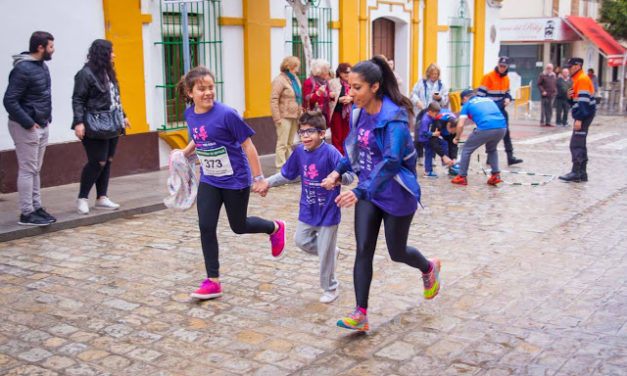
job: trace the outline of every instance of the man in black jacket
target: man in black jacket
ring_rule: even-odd
[[[49,71],[44,61],[50,60],[54,50],[54,38],[49,32],[37,31],[31,35],[28,52],[13,56],[14,66],[9,76],[9,83],[4,98],[4,105],[9,115],[9,132],[14,142],[18,163],[18,177],[17,184],[19,195],[19,203],[21,214],[18,223],[22,225],[39,226],[46,226],[57,220],[44,210],[41,204],[40,185],[40,172],[48,139],[48,126],[52,120],[51,113],[51,81]]]

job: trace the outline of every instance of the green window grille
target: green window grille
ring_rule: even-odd
[[[332,8],[318,8],[313,6],[308,9],[307,19],[308,17],[308,30],[312,45],[312,57],[326,59],[333,68],[332,54],[332,32],[330,25],[332,18]],[[299,58],[301,62],[299,76],[301,82],[309,76],[308,72],[306,72],[303,45],[298,30],[298,22],[293,16],[291,7],[286,7],[287,10],[291,16],[292,26],[290,35],[291,40],[285,41],[291,54]]]
[[[450,63],[447,67],[450,79],[450,91],[456,91],[466,89],[470,87],[470,55],[471,51],[470,44],[470,34],[468,30],[470,23],[470,18],[450,18],[450,36],[449,41]]]
[[[164,114],[165,123],[158,128],[164,131],[182,129],[186,128],[183,113],[186,107],[185,102],[181,100],[176,92],[176,85],[185,72],[183,53],[183,13],[187,12],[187,28],[189,43],[189,55],[190,68],[200,65],[204,65],[214,73],[216,84],[216,95],[218,100],[222,100],[223,93],[222,48],[221,28],[219,22],[221,12],[220,5],[220,0],[184,0],[178,1],[162,0],[160,4],[161,24],[161,41],[154,43],[162,47],[163,67],[163,83],[156,87],[164,89],[164,99],[165,103]]]

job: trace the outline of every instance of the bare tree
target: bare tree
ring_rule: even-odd
[[[292,7],[298,26],[298,33],[301,40],[305,57],[305,68],[306,76],[310,71],[309,69],[312,58],[312,45],[310,37],[309,37],[307,13],[313,0],[286,0],[288,4]]]

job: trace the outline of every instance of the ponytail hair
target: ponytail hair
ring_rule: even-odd
[[[401,94],[396,77],[386,60],[380,56],[376,56],[371,59],[362,61],[352,67],[351,72],[359,74],[363,80],[367,82],[371,86],[375,83],[379,83],[379,88],[376,94],[377,98],[381,100],[385,94],[397,105],[404,108],[407,112],[410,119],[413,117],[413,105],[409,98]]]
[[[203,79],[207,75],[211,77],[215,83],[215,76],[209,69],[204,66],[196,66],[185,74],[186,75],[182,76],[177,84],[175,89],[180,98],[186,103],[193,104],[193,101],[188,94],[192,91],[195,84]]]

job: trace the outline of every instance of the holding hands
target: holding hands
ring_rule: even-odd
[[[341,185],[341,179],[340,174],[336,171],[332,171],[327,177],[322,180],[321,185],[324,188],[328,190],[332,190],[333,189],[337,186]]]
[[[265,179],[258,181],[253,183],[252,187],[252,191],[259,194],[261,197],[265,197],[267,194],[269,190],[270,186],[267,180]]]

